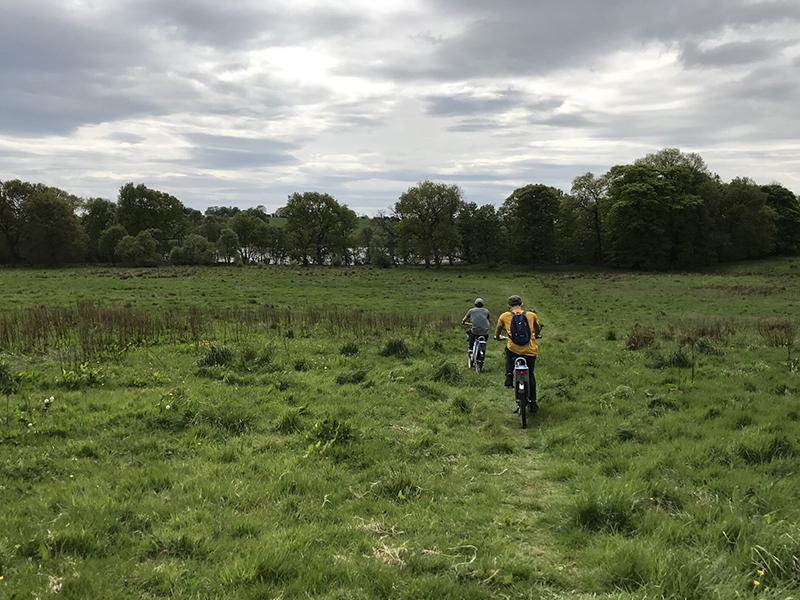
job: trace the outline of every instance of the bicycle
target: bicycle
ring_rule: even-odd
[[[521,424],[521,428],[526,429],[528,409],[532,413],[538,412],[538,405],[531,398],[531,390],[529,369],[526,358],[522,357],[517,357],[514,362],[513,375],[513,385],[515,401],[517,406],[516,412],[520,415]],[[509,338],[506,336],[500,336],[499,340],[504,341]],[[534,337],[541,340],[541,333]]]
[[[532,409],[534,404],[530,404],[530,380],[527,362],[524,357],[519,357],[515,360],[513,381],[515,398],[517,409],[521,419],[521,427],[526,429],[527,411],[529,403]]]
[[[481,335],[474,338],[472,350],[468,352],[468,369],[475,369],[476,373],[482,373],[486,354],[486,346],[488,336]],[[465,323],[465,325],[471,327],[471,323]]]
[[[477,373],[481,373],[483,370],[486,352],[486,336],[479,336],[474,342],[472,351],[468,357],[468,366],[470,369],[474,368]]]

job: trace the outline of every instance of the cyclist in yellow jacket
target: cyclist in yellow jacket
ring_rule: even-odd
[[[498,320],[494,335],[494,340],[499,340],[504,328],[508,338],[505,353],[505,385],[508,389],[513,387],[513,372],[515,360],[520,357],[525,359],[529,369],[531,394],[530,411],[535,412],[539,409],[536,400],[536,384],[534,374],[535,361],[538,350],[536,339],[541,330],[541,325],[535,311],[523,311],[520,295],[511,295],[508,300],[508,311],[501,314]],[[526,344],[522,345],[515,344],[512,340],[511,331],[511,323],[513,314],[524,314],[527,319],[530,331],[530,339]]]

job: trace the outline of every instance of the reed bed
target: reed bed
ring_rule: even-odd
[[[431,330],[448,330],[452,328],[452,314],[422,314],[409,311],[369,311],[361,308],[341,306],[282,306],[267,304],[256,307],[237,307],[217,308],[194,306],[157,311],[147,311],[127,306],[103,306],[90,302],[80,302],[73,306],[43,306],[0,311],[0,350],[23,353],[44,353],[65,346],[73,347],[86,359],[109,349],[121,349],[133,345],[185,342],[199,343],[208,341],[239,342],[254,333],[273,330],[283,335],[304,337],[321,334],[345,338],[363,338],[397,332],[415,335]]]

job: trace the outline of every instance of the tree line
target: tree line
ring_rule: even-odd
[[[800,254],[800,199],[781,184],[759,185],[745,176],[726,183],[709,171],[700,155],[668,148],[596,176],[591,172],[575,177],[569,193],[538,183],[515,189],[499,207],[465,202],[459,186],[423,181],[404,192],[388,213],[362,217],[324,192],[293,193],[271,219],[263,206],[241,210],[235,207],[209,207],[204,213],[185,206],[172,195],[129,182],[121,187],[116,202],[102,198],[83,199],[51,186],[14,180],[0,182],[0,264],[55,265],[86,262],[117,263],[130,266],[233,264],[245,263],[337,265],[373,264],[381,268],[414,263],[436,268],[445,263],[539,265],[604,265],[640,269],[677,269],[772,255]]]

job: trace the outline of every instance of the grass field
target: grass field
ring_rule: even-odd
[[[800,297],[800,259],[743,263],[700,273],[646,274],[592,270],[568,271],[259,268],[0,270],[0,378],[9,394],[0,395],[0,598],[566,598],[788,598],[800,596],[800,405],[800,366],[794,346]],[[526,430],[520,430],[509,393],[503,388],[502,345],[491,342],[484,375],[467,371],[460,319],[479,295],[496,318],[511,293],[519,293],[546,326],[536,367],[541,409]]]

